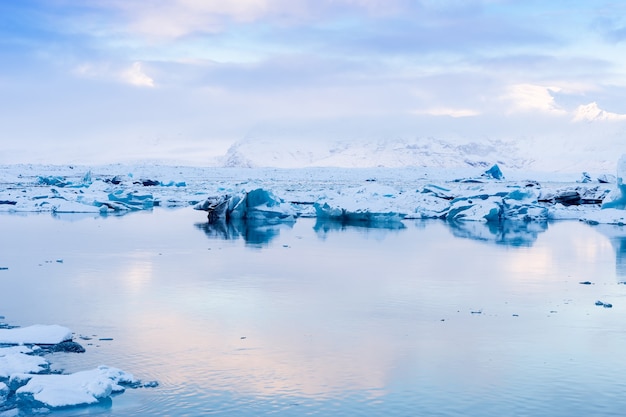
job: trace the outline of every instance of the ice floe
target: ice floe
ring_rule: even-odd
[[[63,407],[93,404],[110,397],[114,393],[124,392],[125,387],[137,382],[132,374],[127,373],[119,369],[100,365],[98,368],[66,375],[47,374],[49,375],[15,374],[9,378],[9,387],[20,386],[15,391],[18,404],[24,404],[32,406],[42,405],[50,407]]]
[[[22,327],[0,329],[0,344],[13,345],[27,344],[40,345],[52,345],[67,341],[72,339],[72,333],[70,329],[59,325],[41,325],[39,324],[21,328]]]
[[[22,328],[2,324],[0,331],[0,412],[11,410],[21,410],[27,414],[33,409],[89,405],[108,399],[112,394],[124,391],[126,387],[151,386],[159,385],[154,381],[144,385],[130,374],[119,369],[102,365],[95,369],[66,374],[51,373],[50,364],[43,354],[61,350],[65,351],[81,352],[85,350],[72,340],[72,332],[68,328],[58,325],[35,325]],[[60,349],[53,348],[62,345],[71,345],[71,350],[64,346]]]

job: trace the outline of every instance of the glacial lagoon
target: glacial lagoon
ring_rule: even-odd
[[[46,356],[54,369],[69,373],[104,365],[120,368],[145,381],[159,381],[156,387],[130,389],[98,405],[50,411],[51,416],[95,415],[100,416],[189,416],[212,415],[235,416],[342,416],[528,416],[621,415],[626,407],[626,332],[624,326],[626,302],[626,227],[571,222],[488,224],[475,222],[411,221],[380,227],[302,219],[278,225],[235,223],[208,224],[203,213],[188,208],[135,213],[121,217],[85,215],[0,215],[0,302],[0,313],[11,325],[60,324],[73,330],[86,353],[55,353]]]

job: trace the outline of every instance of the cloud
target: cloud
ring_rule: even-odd
[[[582,121],[586,121],[590,122],[597,121],[621,121],[626,120],[626,114],[620,114],[608,112],[604,110],[600,109],[596,102],[592,102],[586,105],[581,105],[575,110],[574,115],[573,121],[579,122]]]
[[[363,11],[370,14],[385,15],[398,11],[401,5],[405,4],[406,0],[236,0],[154,0],[134,1],[100,1],[100,7],[121,13],[127,21],[127,28],[130,32],[151,37],[164,38],[179,38],[195,33],[216,33],[224,31],[233,24],[249,23],[266,20],[287,24],[310,21],[329,14],[343,13],[347,10]]]
[[[154,80],[147,75],[142,71],[141,64],[140,62],[134,62],[131,67],[131,68],[123,72],[121,75],[122,80],[132,85],[140,87],[154,87]]]
[[[101,63],[97,64],[91,63],[84,63],[74,68],[74,74],[84,78],[106,80],[111,80],[139,87],[155,87],[154,80],[143,71],[141,62],[135,61],[129,68],[117,67],[109,63]]]
[[[442,116],[447,116],[455,118],[468,117],[477,116],[481,114],[479,111],[468,109],[451,108],[443,107],[438,107],[421,110],[415,110],[410,113],[419,115]]]
[[[507,92],[503,98],[512,104],[511,112],[522,112],[537,111],[553,115],[565,115],[567,112],[556,104],[554,97],[552,93],[561,91],[560,87],[553,87],[530,84],[517,84],[509,87]]]

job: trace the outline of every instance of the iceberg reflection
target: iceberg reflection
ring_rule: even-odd
[[[268,244],[279,235],[282,228],[293,228],[294,221],[284,221],[279,223],[248,219],[234,219],[228,220],[222,219],[218,219],[212,222],[196,223],[195,226],[206,234],[209,239],[232,240],[243,239],[248,245],[263,246]]]
[[[498,244],[510,246],[532,246],[536,240],[539,234],[545,232],[548,228],[548,223],[544,221],[535,221],[531,222],[519,221],[506,220],[498,222],[485,222],[467,221],[447,222],[454,237],[466,238]]]
[[[387,231],[398,231],[406,228],[406,225],[400,221],[365,221],[349,219],[339,219],[317,218],[313,228],[318,236],[322,237],[331,232],[340,232],[352,229],[355,230],[363,230],[370,229],[377,230],[382,232]]]
[[[605,224],[600,224],[592,227],[607,237],[614,249],[616,254],[615,260],[616,264],[616,274],[618,278],[622,278],[626,277],[626,227],[624,226]]]

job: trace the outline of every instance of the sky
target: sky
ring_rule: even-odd
[[[511,140],[530,153],[563,153],[573,149],[591,155],[602,148],[605,154],[622,154],[626,129],[626,3],[620,1],[584,0],[229,0],[19,0],[0,3],[0,163],[104,163],[137,160],[172,161],[200,165],[223,153],[236,141],[273,138],[295,147],[332,140],[367,140],[434,137],[449,140]]]

